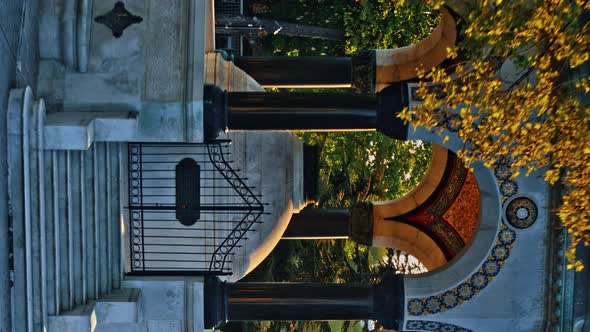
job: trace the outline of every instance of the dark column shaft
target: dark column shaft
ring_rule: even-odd
[[[293,283],[237,283],[228,285],[228,319],[232,321],[251,320],[357,320],[371,318],[373,314],[373,290],[371,285],[325,284]]]
[[[293,240],[300,239],[307,239],[348,238],[350,234],[350,211],[347,209],[327,208],[323,209],[319,208],[307,208],[298,213],[293,215],[287,228],[281,239],[289,239]]]
[[[260,56],[238,56],[234,58],[234,62],[238,67],[242,69],[262,85],[271,86],[346,86],[351,84],[352,78],[352,58],[348,57],[336,57],[314,56],[303,57],[279,56],[266,57]]]
[[[377,125],[377,100],[375,96],[358,94],[318,93],[276,93],[254,92],[232,92],[227,94],[228,128],[235,130],[374,130]]]
[[[289,130],[332,131],[377,130],[390,137],[403,140],[407,139],[407,133],[408,125],[398,118],[397,114],[405,107],[409,105],[407,93],[407,86],[403,84],[394,84],[382,90],[376,95],[341,93],[278,93],[256,92],[225,92],[214,86],[206,86],[204,90],[204,130],[206,139],[214,139],[224,130]]]
[[[404,298],[403,275],[386,274],[378,284],[295,283],[226,283],[213,276],[205,277],[204,294],[205,306],[204,310],[205,328],[211,328],[227,321],[264,320],[350,320],[373,319],[379,320],[384,327],[397,329],[404,316]]]

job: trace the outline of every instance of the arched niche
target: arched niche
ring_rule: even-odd
[[[490,251],[496,242],[496,238],[501,224],[502,201],[499,189],[493,170],[486,167],[481,163],[475,163],[471,165],[471,171],[476,181],[480,196],[479,201],[480,208],[478,215],[479,223],[474,236],[470,244],[450,262],[431,272],[418,275],[410,275],[405,277],[405,298],[426,298],[433,295],[440,294],[449,289],[456,286],[469,277],[479,268],[486,259]],[[462,146],[461,139],[452,133],[447,133],[450,139],[443,144],[443,135],[430,131],[423,127],[414,128],[410,127],[408,131],[408,139],[432,142],[452,151],[458,151]]]
[[[402,250],[418,259],[430,271],[443,267],[461,253],[471,242],[478,226],[480,205],[479,198],[479,191],[475,177],[454,153],[439,145],[433,144],[431,161],[425,176],[416,188],[402,197],[391,201],[372,202],[372,221],[373,225],[372,246],[387,247]]]
[[[398,215],[407,213],[424,203],[433,193],[443,177],[448,158],[448,150],[437,144],[432,144],[432,157],[427,171],[420,183],[411,191],[407,194],[401,197],[391,201],[377,202],[373,202],[374,205],[382,206],[386,209],[382,211],[389,215]]]
[[[422,68],[430,69],[437,66],[443,62],[447,57],[447,48],[455,45],[457,38],[457,24],[455,19],[447,8],[441,7],[440,11],[441,19],[439,23],[429,36],[418,43],[403,47],[394,49],[385,49],[375,50],[376,56],[375,91],[378,92],[393,83],[411,79],[417,77],[417,69]]]
[[[436,242],[423,231],[414,226],[394,221],[392,221],[379,226],[379,234],[374,234],[373,239],[373,246],[380,247],[394,248],[405,252],[417,258],[424,266],[429,271],[433,270],[447,263],[448,262],[443,252]],[[390,236],[387,234],[398,234],[395,236]]]
[[[353,87],[367,91],[373,89],[377,93],[386,87],[394,83],[416,78],[419,67],[428,69],[438,66],[447,59],[447,49],[455,45],[457,38],[457,22],[449,9],[444,7],[440,8],[440,21],[430,34],[422,40],[412,45],[391,49],[381,49],[369,50],[347,57],[307,56],[298,57],[288,56],[269,57],[259,56],[239,56],[235,57],[227,56],[227,60],[233,60],[236,66],[226,65],[221,65],[224,74],[239,68],[241,73],[245,72],[252,80],[265,87],[290,88],[334,88]]]

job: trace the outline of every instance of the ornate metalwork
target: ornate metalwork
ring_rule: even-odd
[[[145,250],[144,245],[145,240],[143,235],[144,231],[143,226],[143,210],[139,209],[137,210],[130,210],[129,217],[129,222],[130,232],[129,230],[130,240],[131,268],[133,270],[141,270],[145,268],[144,254]],[[129,166],[128,173],[129,195],[129,206],[143,206],[142,195],[142,174],[141,170],[142,160],[142,148],[139,143],[138,145],[129,145],[128,150],[128,156]]]
[[[525,197],[519,197],[514,199],[508,203],[507,207],[505,212],[507,221],[513,226],[520,229],[525,229],[529,227],[534,224],[536,220],[538,215],[538,211],[537,207],[534,202],[530,199]]]
[[[209,144],[207,147],[209,154],[210,161],[220,173],[239,195],[244,205],[240,205],[249,213],[244,214],[242,220],[235,226],[227,237],[216,249],[211,260],[209,270],[222,270],[229,253],[233,250],[236,245],[250,229],[255,222],[257,222],[264,211],[263,205],[257,197],[252,192],[249,188],[229,165],[224,156],[221,149],[221,145]]]
[[[114,6],[112,10],[108,12],[103,15],[96,16],[94,20],[98,23],[104,24],[106,26],[111,29],[114,37],[119,38],[121,37],[124,30],[128,27],[133,24],[139,23],[143,21],[142,17],[131,14],[125,7],[124,2],[118,1]]]
[[[255,223],[261,223],[261,217],[264,212],[264,206],[258,197],[230,165],[227,149],[229,141],[218,141],[208,144],[159,144],[137,143],[128,144],[129,224],[131,273],[165,272],[169,273],[188,272],[195,274],[231,274],[231,264],[234,249],[241,247],[240,243]],[[199,176],[183,177],[184,181],[199,181],[191,185],[192,190],[198,188],[199,193],[187,193],[192,201],[198,196],[199,202],[186,202],[186,197],[180,199],[183,206],[180,217],[190,213],[190,223],[179,219],[179,203],[177,183],[178,164],[191,160],[198,165]]]
[[[351,208],[350,227],[351,238],[356,242],[362,244],[368,245],[372,245],[373,239],[373,224],[374,222],[372,213],[373,205],[369,202],[359,203]]]

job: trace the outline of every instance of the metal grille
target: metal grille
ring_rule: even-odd
[[[243,13],[243,9],[242,0],[215,0],[215,12],[216,16],[238,16]]]
[[[235,248],[241,247],[240,241],[244,239],[255,223],[261,223],[261,216],[265,211],[260,199],[230,165],[228,147],[230,141],[219,141],[208,144],[159,144],[133,143],[128,146],[129,220],[131,271],[137,273],[147,272],[180,271],[201,274],[231,274],[231,263]],[[186,163],[186,160],[191,160],[190,164],[196,162],[198,173],[197,177],[182,177],[181,189],[177,188],[178,166]],[[177,217],[186,218],[187,211],[194,213],[194,223],[181,222]],[[189,193],[193,199],[197,194],[199,202],[186,203],[186,199],[176,196]],[[195,179],[195,183],[182,183],[187,179]],[[193,186],[187,191],[187,186]]]
[[[234,55],[242,55],[243,49],[242,47],[244,38],[240,32],[229,32],[221,34],[216,34],[216,48],[225,50]],[[243,15],[243,0],[215,0],[215,17],[233,17]]]

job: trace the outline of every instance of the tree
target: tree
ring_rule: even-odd
[[[439,15],[424,2],[414,1],[405,3],[388,0],[359,0],[348,3],[344,15],[344,23],[346,34],[346,53],[351,54],[366,50],[395,48],[417,43],[429,34],[439,22]]]
[[[581,243],[590,245],[590,108],[578,97],[590,91],[588,72],[581,75],[580,66],[589,60],[590,52],[590,32],[587,17],[590,6],[590,1],[548,0],[516,1],[487,0],[474,2],[462,1],[458,7],[466,16],[459,44],[447,51],[454,64],[443,68],[423,68],[420,77],[422,81],[418,94],[425,101],[419,107],[403,112],[401,118],[429,128],[444,126],[441,118],[445,112],[460,114],[458,135],[466,144],[459,156],[468,162],[482,161],[489,167],[499,158],[510,158],[514,178],[522,170],[528,174],[533,171],[543,169],[545,180],[552,184],[560,182],[565,189],[563,204],[557,212],[562,223],[568,230],[573,243],[566,253],[571,266],[581,271],[583,264],[575,259],[575,246]],[[517,72],[513,77],[500,70],[513,65]],[[436,8],[445,2],[440,0],[431,0],[430,4]]]
[[[417,1],[404,4],[398,1],[384,0],[304,0],[288,2],[275,0],[270,3],[270,9],[267,13],[259,16],[268,19],[277,19],[285,21],[339,30],[343,30],[345,34],[345,41],[322,41],[271,34],[267,36],[266,41],[272,48],[275,55],[341,55],[348,54],[352,55],[360,51],[382,48],[393,48],[400,47],[414,43],[426,37],[438,23],[438,14],[425,4]]]
[[[336,132],[330,133],[321,132],[317,133],[303,133],[298,135],[308,144],[321,146],[321,159],[320,194],[317,202],[319,207],[350,207],[356,203],[374,200],[390,200],[401,196],[416,187],[424,175],[430,161],[431,145],[420,142],[405,142],[393,140],[377,132]]]

